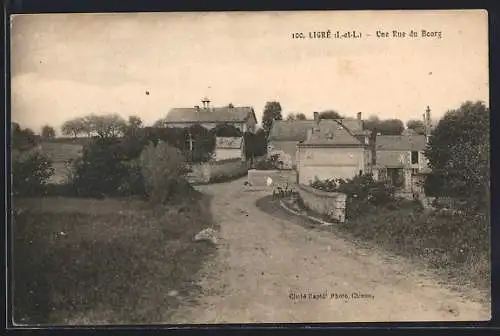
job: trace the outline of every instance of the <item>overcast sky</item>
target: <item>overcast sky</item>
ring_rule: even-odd
[[[359,110],[365,117],[374,114],[382,118],[419,119],[428,104],[434,117],[439,118],[446,110],[458,107],[465,100],[489,101],[487,14],[483,11],[415,12],[366,12],[184,13],[98,14],[44,14],[15,16],[12,20],[11,54],[12,102],[12,119],[37,131],[46,123],[58,128],[67,119],[92,113],[117,113],[123,116],[138,115],[149,125],[166,114],[170,108],[201,105],[201,98],[207,95],[215,106],[230,104],[254,106],[259,122],[266,101],[277,100],[282,104],[284,115],[293,112],[302,112],[312,117],[313,111],[334,109],[345,115],[354,117]],[[336,40],[291,39],[291,33],[329,30],[338,31],[356,30],[364,34],[362,39]],[[376,38],[376,30],[391,31],[395,29],[408,32],[412,29],[419,33],[419,38]],[[442,32],[442,39],[420,37],[422,29]]]

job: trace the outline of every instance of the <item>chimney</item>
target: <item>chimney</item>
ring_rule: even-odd
[[[202,100],[203,106],[204,109],[208,109],[209,107],[210,100],[206,97]]]
[[[317,123],[319,123],[319,118],[320,120],[319,116],[319,112],[314,112],[314,121]]]
[[[363,113],[359,112],[357,114],[357,119],[360,120],[361,120],[362,116],[362,114]]]

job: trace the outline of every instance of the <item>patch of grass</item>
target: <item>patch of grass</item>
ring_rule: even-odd
[[[338,227],[355,237],[372,242],[400,255],[422,262],[464,284],[470,284],[480,289],[489,289],[490,283],[490,224],[486,216],[466,216],[422,211],[418,206],[412,207],[410,203],[405,203],[403,207],[381,208],[365,216],[360,216]]]
[[[203,260],[215,250],[208,244],[193,241],[193,236],[203,228],[212,227],[208,198],[197,194],[197,197],[174,205],[155,207],[140,201],[108,199],[104,200],[86,200],[66,198],[26,199],[16,202],[13,218],[13,274],[14,322],[22,324],[159,323],[165,320],[179,302],[179,298],[168,296],[169,291],[176,290],[184,300],[194,296],[197,290],[192,281]]]

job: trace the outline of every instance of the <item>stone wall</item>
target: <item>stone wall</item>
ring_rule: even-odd
[[[192,171],[188,175],[188,180],[195,183],[207,183],[239,176],[244,176],[248,171],[249,163],[240,159],[240,158],[208,162],[197,164],[191,166]]]
[[[336,192],[329,192],[321,191],[305,185],[300,184],[298,187],[299,194],[305,206],[309,209],[319,214],[341,223],[345,222],[346,204],[346,200],[347,196],[345,194]]]
[[[260,170],[252,169],[248,171],[248,179],[249,187],[254,188],[271,191],[278,187],[283,187],[288,184],[290,188],[296,185],[297,179],[297,174],[295,170]],[[268,186],[267,183],[269,177],[271,178],[272,184]]]

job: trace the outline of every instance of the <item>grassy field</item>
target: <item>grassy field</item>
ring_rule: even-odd
[[[154,208],[142,201],[111,199],[102,200],[59,198],[23,199],[14,201],[13,230],[13,252],[14,264],[13,277],[14,321],[19,324],[74,324],[161,323],[172,311],[180,301],[192,300],[198,290],[192,282],[202,262],[216,249],[205,242],[193,242],[193,236],[202,229],[212,226],[209,199],[197,193],[196,199],[188,200],[180,204],[161,208]]]

